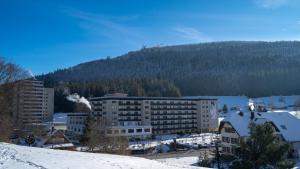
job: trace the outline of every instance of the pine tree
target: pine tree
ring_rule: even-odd
[[[248,169],[258,169],[262,168],[283,169],[288,169],[293,168],[294,164],[293,162],[287,159],[287,154],[289,150],[289,145],[283,143],[279,141],[277,137],[274,133],[274,129],[272,125],[268,123],[261,125],[256,125],[252,123],[250,126],[250,137],[244,140],[242,139],[240,143],[240,147],[236,149],[237,158],[235,159],[230,167],[232,169],[241,169],[239,168]]]
[[[211,160],[209,159],[209,155],[207,151],[205,149],[204,153],[201,153],[199,157],[198,162],[199,166],[204,167],[211,167],[212,165],[211,164]]]

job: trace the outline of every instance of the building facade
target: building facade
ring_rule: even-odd
[[[90,100],[95,117],[102,120],[102,124],[111,129],[108,134],[140,135],[152,135],[178,133],[197,133],[214,131],[218,128],[217,99],[202,99],[170,97],[128,97],[125,95],[107,95],[109,96],[90,98]]]
[[[239,145],[240,140],[241,138],[240,136],[229,122],[224,122],[221,127],[220,130],[222,141],[221,139],[222,145],[222,149],[223,153],[228,154],[235,154],[235,150]]]
[[[83,135],[86,127],[86,122],[88,115],[88,113],[68,113],[67,116],[67,127],[66,134],[72,142],[78,142]]]
[[[53,117],[54,105],[54,88],[44,88],[44,82],[33,79],[24,80],[18,81],[14,83],[13,104],[13,112],[14,124],[22,126],[40,124],[44,122],[51,121]]]

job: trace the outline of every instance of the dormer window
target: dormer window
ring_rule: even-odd
[[[280,125],[280,126],[282,129],[287,130],[286,126],[284,125]]]

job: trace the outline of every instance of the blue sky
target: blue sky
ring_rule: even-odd
[[[216,41],[241,40],[263,40],[267,41],[286,40],[300,40],[300,0],[105,0],[42,0],[0,0],[0,56],[31,71],[36,75],[53,71],[60,68],[66,68],[80,63],[102,58],[118,56],[133,50],[138,50],[144,45],[148,47],[163,45],[170,45]]]

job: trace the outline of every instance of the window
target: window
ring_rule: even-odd
[[[107,130],[107,134],[112,134],[112,130]]]
[[[134,133],[134,129],[128,129],[128,133]]]
[[[138,133],[141,133],[142,131],[142,129],[136,129],[137,134]]]
[[[233,144],[237,144],[238,143],[238,139],[236,138],[231,138],[231,143]]]
[[[150,130],[151,129],[148,128],[144,129],[144,132],[150,132]]]
[[[233,128],[229,127],[224,127],[226,133],[235,133],[235,130]]]
[[[280,126],[282,129],[287,130],[286,126],[284,125],[280,125]]]
[[[230,143],[230,138],[228,137],[222,137],[222,141],[228,143]]]
[[[122,128],[121,133],[126,133],[126,131],[127,130],[123,129]]]
[[[225,152],[230,153],[231,151],[230,152],[230,147],[223,147],[223,152]]]

